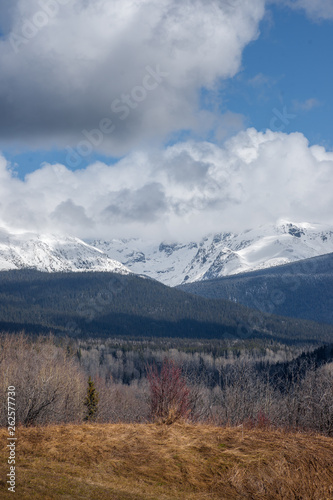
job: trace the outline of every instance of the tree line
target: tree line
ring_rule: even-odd
[[[196,422],[207,422],[217,425],[270,426],[319,432],[333,436],[333,371],[331,347],[285,346],[281,344],[261,341],[245,343],[198,341],[193,352],[186,340],[165,339],[165,346],[160,338],[153,347],[147,340],[110,339],[108,344],[105,339],[85,341],[52,337],[30,337],[24,334],[2,334],[0,338],[0,361],[1,383],[0,391],[1,425],[6,426],[6,393],[8,386],[16,386],[17,422],[22,425],[43,425],[55,423],[79,423],[91,420],[98,422],[146,422],[158,420],[168,424],[180,418]]]

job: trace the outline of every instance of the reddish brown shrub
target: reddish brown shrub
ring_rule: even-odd
[[[187,419],[190,413],[190,392],[185,379],[182,375],[182,369],[176,365],[174,361],[165,358],[162,365],[160,372],[155,364],[147,367],[147,377],[149,384],[150,392],[151,418],[156,422],[171,424],[180,419]]]

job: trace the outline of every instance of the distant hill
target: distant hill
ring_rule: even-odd
[[[203,338],[240,338],[257,337],[288,341],[307,340],[322,340],[333,341],[333,327],[305,321],[281,318],[268,314],[260,314],[245,307],[227,300],[208,299],[188,294],[180,290],[168,287],[148,278],[141,278],[131,274],[125,275],[113,273],[44,273],[32,270],[0,272],[0,330],[16,331],[23,330],[36,333],[52,331],[56,333],[77,336],[108,336],[125,335],[133,337],[140,336]]]
[[[326,323],[333,324],[333,253],[272,268],[211,280],[182,285],[179,288],[185,291],[208,298],[228,299],[248,307],[275,314]]]

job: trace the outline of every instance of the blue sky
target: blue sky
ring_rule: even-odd
[[[333,101],[333,57],[329,48],[333,46],[333,26],[331,21],[314,22],[306,17],[305,13],[275,6],[270,9],[269,13],[261,24],[261,36],[244,49],[243,70],[226,84],[226,90],[222,90],[221,96],[225,101],[222,107],[245,115],[247,124],[261,130],[271,127],[271,119],[275,116],[274,109],[281,111],[286,107],[287,112],[296,116],[285,124],[284,131],[289,133],[296,131],[302,132],[312,144],[323,144],[332,149]]]
[[[147,236],[176,238],[198,236],[214,231],[243,229],[284,219],[333,225],[333,141],[332,137],[333,89],[333,4],[331,0],[146,0],[133,0],[13,0],[0,3],[0,189],[0,226],[35,231],[58,231],[84,238]]]

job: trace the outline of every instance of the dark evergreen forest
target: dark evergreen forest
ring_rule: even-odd
[[[258,338],[280,340],[292,342],[308,341],[315,342],[333,340],[333,326],[303,320],[279,317],[271,314],[255,311],[231,301],[222,299],[207,299],[165,286],[153,280],[132,275],[122,275],[110,273],[43,273],[32,270],[0,272],[0,328],[4,331],[24,331],[34,333],[52,333],[73,336],[104,337],[115,336],[201,338],[231,339],[244,338]]]

